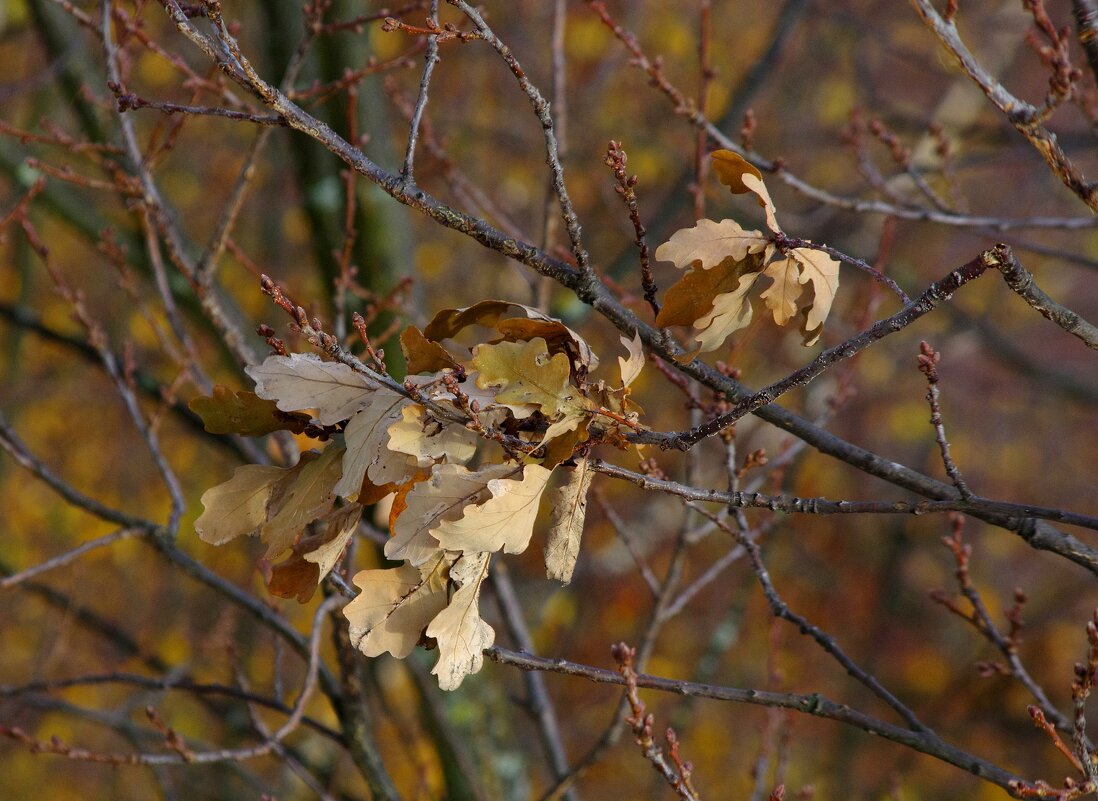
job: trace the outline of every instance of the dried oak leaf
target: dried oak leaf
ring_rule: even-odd
[[[797,312],[797,301],[804,290],[800,280],[801,268],[800,262],[791,256],[778,258],[770,262],[763,271],[763,275],[771,279],[774,283],[759,295],[765,302],[767,307],[773,314],[774,322],[779,325],[785,325]]]
[[[718,223],[707,219],[700,219],[693,228],[680,229],[673,234],[669,240],[658,247],[655,252],[656,259],[673,262],[680,270],[697,264],[704,269],[710,269],[720,265],[729,259],[742,263],[750,254],[761,253],[769,243],[766,237],[757,230],[746,231],[735,220],[725,219]]]
[[[256,533],[268,518],[270,501],[277,487],[292,478],[296,473],[297,468],[283,468],[261,465],[245,465],[237,468],[230,479],[205,491],[200,499],[204,509],[195,523],[195,530],[203,541],[215,545],[220,545],[235,538]]]
[[[324,361],[315,355],[294,353],[287,356],[271,355],[262,364],[246,367],[245,371],[256,383],[256,393],[259,397],[276,401],[278,409],[288,412],[315,409],[320,423],[324,425],[333,425],[345,420],[369,402],[371,393],[381,387],[379,383],[339,362]]]
[[[393,536],[384,546],[385,557],[393,560],[404,559],[414,565],[423,564],[440,550],[439,541],[432,535],[443,523],[461,518],[467,506],[474,505],[490,497],[489,485],[491,481],[520,474],[521,468],[507,464],[489,464],[473,472],[460,465],[441,464],[434,466],[428,479],[414,484],[403,497],[404,507],[391,525]]]
[[[348,621],[350,641],[366,656],[377,656],[387,651],[397,658],[408,657],[420,640],[426,627],[448,605],[447,584],[449,561],[443,552],[436,552],[436,558],[419,568],[406,563],[399,568],[361,571],[352,578],[361,591],[358,596],[345,606],[343,612]]]
[[[804,318],[801,325],[804,346],[814,345],[822,332],[822,328],[830,311],[839,283],[839,262],[826,253],[813,248],[796,248],[789,254],[801,264],[800,284],[812,283],[814,296],[811,306],[806,306],[802,311]]]
[[[473,552],[492,552],[502,549],[508,553],[516,554],[524,551],[530,541],[541,498],[552,470],[529,463],[523,467],[521,478],[493,478],[486,484],[491,497],[479,504],[465,506],[463,515],[457,520],[445,520],[430,532],[445,550]]]
[[[544,553],[547,576],[566,584],[570,582],[579,553],[585,517],[588,490],[594,474],[588,458],[579,459],[575,468],[569,470],[566,482],[549,493],[549,500],[552,512],[547,542]]]
[[[599,361],[588,344],[579,334],[559,321],[531,307],[507,301],[487,300],[462,309],[448,309],[439,311],[424,330],[424,335],[428,340],[439,341],[454,337],[465,328],[474,324],[497,329],[509,341],[522,340],[540,336],[548,342],[554,351],[567,353],[574,367],[580,372],[595,370]],[[517,319],[505,316],[517,312],[527,319]]]
[[[272,496],[268,506],[269,518],[260,530],[260,537],[268,546],[267,557],[272,559],[291,549],[297,538],[308,524],[322,517],[334,506],[335,496],[333,489],[340,475],[340,463],[343,456],[343,449],[332,445],[313,458],[311,453],[303,454],[297,466],[304,464],[291,481],[281,484]]]
[[[667,290],[661,310],[656,321],[660,327],[672,325],[693,326],[697,320],[712,310],[715,298],[723,294],[737,291],[741,278],[751,273],[757,273],[761,268],[761,261],[754,255],[740,262],[730,257],[711,269],[693,268]]]
[[[295,598],[303,604],[310,600],[320,582],[333,568],[341,556],[357,527],[362,514],[362,507],[358,504],[349,504],[331,512],[314,526],[317,532],[299,540],[292,548],[290,556],[272,567],[268,585],[269,591],[274,595],[285,598]]]
[[[510,407],[536,404],[547,418],[580,418],[594,411],[593,405],[570,381],[570,370],[567,357],[562,354],[550,355],[546,341],[538,337],[528,341],[478,345],[473,352],[472,366],[477,370],[477,386],[483,389],[496,388],[494,403]]]
[[[354,500],[362,488],[365,477],[375,486],[404,482],[413,474],[417,466],[415,457],[389,450],[389,427],[402,419],[403,408],[414,404],[402,395],[380,384],[375,390],[367,394],[345,427],[344,436],[347,450],[343,463],[343,475],[336,487],[337,495]]]
[[[721,149],[710,154],[713,167],[721,183],[727,186],[733,194],[754,193],[760,206],[764,208],[768,228],[775,233],[780,233],[781,229],[777,224],[774,204],[763,182],[761,172],[738,154],[731,151]]]
[[[645,364],[645,358],[643,344],[637,331],[632,339],[622,336],[618,337],[629,355],[625,358],[618,356],[619,368],[623,387],[628,387],[639,375]]]
[[[195,522],[195,530],[204,541],[218,545],[240,536],[257,534],[267,547],[266,558],[272,561],[288,551],[290,555],[272,575],[269,587],[275,594],[307,600],[318,582],[330,571],[347,541],[362,509],[356,505],[332,512],[335,501],[333,487],[338,479],[342,448],[330,445],[323,453],[305,452],[293,468],[247,465],[238,468],[230,480],[208,490],[202,496],[203,512]],[[308,526],[320,519],[326,527],[316,536],[303,536]],[[312,562],[311,569],[298,562]]]
[[[280,430],[287,430],[300,435],[311,420],[309,415],[279,410],[275,402],[261,398],[252,392],[236,391],[222,385],[214,385],[211,396],[197,396],[189,402],[188,407],[202,419],[206,431],[215,434],[235,434],[243,436],[262,436]]]
[[[425,408],[416,404],[409,404],[401,409],[401,419],[388,427],[388,450],[414,457],[419,467],[426,467],[445,458],[448,462],[466,464],[476,452],[478,435],[460,425],[442,423],[429,416]]]
[[[480,618],[478,602],[481,585],[487,574],[490,554],[484,553],[462,554],[450,569],[449,579],[460,588],[451,596],[448,606],[436,615],[426,629],[426,635],[435,639],[440,657],[431,672],[438,677],[440,689],[453,690],[460,686],[465,676],[478,672],[483,664],[483,652],[494,643],[494,630]]]
[[[694,327],[700,330],[694,338],[700,343],[700,352],[707,352],[719,348],[729,335],[747,326],[752,319],[753,311],[747,295],[760,275],[757,271],[741,275],[736,289],[732,292],[717,295],[713,300],[712,310],[694,322]]]
[[[436,342],[425,337],[422,331],[414,326],[409,326],[400,335],[401,348],[407,364],[407,371],[409,375],[424,373],[434,373],[447,369],[458,369],[458,363],[448,351]]]

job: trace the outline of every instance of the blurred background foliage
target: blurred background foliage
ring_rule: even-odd
[[[747,108],[754,110],[756,148],[835,194],[872,196],[849,139],[852,116],[880,120],[913,150],[932,146],[928,125],[942,124],[954,152],[949,191],[962,209],[997,218],[1088,214],[942,53],[908,5],[887,0],[713,2],[708,114],[735,138]],[[132,539],[1,592],[0,723],[111,754],[159,747],[142,710],[149,704],[194,747],[227,747],[247,740],[248,716],[239,702],[109,683],[36,693],[11,691],[30,682],[109,673],[167,675],[285,694],[302,669],[263,627]],[[931,475],[943,476],[916,359],[920,338],[940,349],[946,427],[968,483],[984,496],[1098,514],[1095,475],[1098,379],[1083,347],[1032,312],[993,275],[968,286],[943,308],[782,402],[812,419],[835,407],[827,426],[838,435]],[[998,656],[972,629],[929,599],[931,589],[953,587],[954,561],[939,539],[950,531],[944,517],[802,516],[780,518],[762,541],[773,577],[789,604],[823,628],[944,737],[1023,776],[1059,782],[1071,769],[1029,721],[1025,690],[1004,675],[980,676],[975,664]],[[25,236],[9,225],[0,244],[0,410],[32,450],[76,488],[110,506],[160,520],[168,502],[143,442]],[[179,545],[216,573],[264,597],[257,542],[213,550],[192,534],[202,491],[227,478],[242,456],[232,444],[201,433],[181,406],[200,391],[163,347],[164,316],[133,210],[114,193],[51,176],[29,212],[57,270],[82,294],[116,352],[131,351],[147,414],[159,416],[164,451],[182,479],[189,505]],[[693,221],[694,134],[583,2],[567,3],[565,173],[596,266],[642,309],[632,229],[603,162],[610,138],[624,143],[652,247]],[[753,707],[646,694],[658,726],[675,725],[705,798],[743,798],[783,780],[789,797],[811,785],[817,798],[1001,798],[1003,792],[941,763],[851,728]],[[517,706],[522,676],[494,663],[444,697],[420,680],[430,655],[418,653],[419,673],[386,657],[371,662],[369,696],[384,761],[406,798],[458,798],[437,727],[455,730],[487,798],[538,798],[551,782],[529,720]],[[274,128],[217,277],[243,328],[286,326],[257,285],[262,270],[326,322],[335,318],[345,209],[343,165],[311,140]],[[474,210],[533,243],[544,243],[548,185],[540,127],[509,71],[483,42],[443,44],[426,115],[439,151],[420,145],[418,183],[458,207],[450,170],[478,187],[491,205]],[[544,581],[539,546],[508,562],[540,653],[608,667],[610,643],[639,640],[653,597],[605,510],[610,508],[659,576],[687,513],[679,502],[598,477],[575,582],[565,589]],[[748,565],[740,560],[701,592],[660,634],[648,672],[736,686],[820,693],[887,718],[889,712],[793,627],[773,621]],[[372,324],[375,336],[488,297],[535,304],[540,283],[520,266],[395,204],[362,179],[354,187],[358,310],[399,289],[395,304]],[[62,130],[76,140],[119,142],[99,44],[52,1],[10,0],[0,4],[0,120],[18,131]],[[1072,666],[1084,653],[1083,625],[1098,601],[1093,575],[972,519],[973,579],[998,622],[1018,586],[1028,594],[1021,657],[1057,705],[1067,710]],[[314,798],[281,760],[163,768],[109,767],[31,753],[22,744],[0,740],[0,799]],[[1098,228],[993,230],[897,220],[881,266],[913,295],[996,240],[1010,242],[1047,291],[1092,319],[1098,315]],[[398,169],[422,64],[423,41],[372,23],[319,38],[294,86],[304,89],[375,61],[391,66],[355,83],[354,126],[372,159]],[[175,138],[153,171],[195,256],[211,235],[257,129],[228,119],[171,117],[147,110],[130,113],[142,142]],[[25,569],[111,530],[0,458],[0,569]],[[1046,75],[1024,39],[1033,22],[1017,2],[965,1],[959,21],[966,37],[1019,96],[1042,97]],[[631,0],[611,9],[688,95],[698,87],[698,2]],[[874,262],[886,220],[820,204],[769,181],[785,229]],[[303,32],[300,0],[225,0],[224,9],[263,75],[278,82]],[[766,480],[768,491],[835,498],[906,498],[905,493],[807,448]],[[551,2],[486,3],[491,23],[545,94],[551,84]],[[47,165],[105,180],[84,155],[8,132],[0,138],[0,214],[12,209]],[[571,758],[579,759],[609,722],[620,692],[573,678],[547,676]],[[758,387],[800,366],[809,356],[789,330],[754,325],[721,357]],[[671,797],[629,741],[586,772],[577,789],[588,798]],[[899,304],[847,267],[823,344],[834,344]],[[128,90],[148,100],[209,104],[162,55],[131,44]],[[306,729],[289,742],[336,798],[366,798],[368,791],[341,748]],[[213,380],[243,389],[249,384],[203,318],[187,283],[173,272],[171,285]],[[651,365],[633,386],[652,429],[682,429],[690,420],[681,395]],[[609,367],[621,349],[612,328],[559,287],[548,309],[585,335]],[[138,3],[142,31],[205,77],[213,72],[153,3]],[[1096,171],[1091,120],[1068,107],[1054,127],[1085,173]],[[710,181],[704,185],[706,215],[761,225],[761,210]],[[764,447],[772,460],[792,444],[783,433],[752,417],[736,430],[740,456]],[[714,534],[689,549],[684,581],[695,579],[732,547]],[[351,130],[347,91],[302,102],[346,136]],[[702,444],[691,482],[724,487],[723,450],[717,442]],[[316,605],[269,599],[276,610],[304,632]],[[863,150],[887,179],[898,168],[872,136]],[[378,5],[337,0],[327,18],[349,19]],[[102,251],[106,230],[127,253],[124,275]],[[650,453],[669,476],[684,477],[685,456]],[[332,727],[334,712],[317,698],[308,714]],[[383,563],[364,539],[357,568]],[[661,289],[676,279],[670,264],[656,265]],[[1049,10],[1066,25],[1069,4],[1050,1]],[[75,0],[74,6],[98,20],[97,3]],[[602,455],[635,468],[636,453]]]

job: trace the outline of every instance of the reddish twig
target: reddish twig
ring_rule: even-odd
[[[639,695],[637,687],[637,675],[633,666],[636,650],[623,643],[619,643],[611,648],[612,656],[618,664],[618,670],[625,682],[625,697],[632,712],[627,721],[631,727],[636,741],[645,757],[683,801],[698,801],[699,797],[691,781],[691,765],[682,760],[677,737],[671,728],[666,729],[666,737],[670,752],[670,762],[661,747],[657,745],[653,736],[654,718],[647,710]]]

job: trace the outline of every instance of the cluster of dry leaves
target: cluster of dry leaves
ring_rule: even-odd
[[[806,347],[818,341],[838,287],[839,263],[821,250],[806,247],[780,248],[777,239],[785,236],[777,221],[775,206],[761,178],[761,173],[736,153],[720,149],[711,155],[718,178],[735,194],[753,193],[765,212],[767,226],[774,236],[769,236],[757,230],[746,230],[733,220],[699,220],[693,228],[680,230],[656,250],[656,257],[690,271],[667,291],[657,325],[687,325],[699,330],[695,338],[701,345],[681,358],[689,362],[701,352],[715,351],[732,333],[749,325],[754,314],[748,295],[760,277],[771,278],[772,284],[759,295],[779,326],[784,325],[800,313],[800,330]],[[806,302],[803,295],[806,284],[812,285],[812,296]]]
[[[589,345],[572,329],[528,306],[492,300],[440,312],[423,331],[411,326],[400,336],[409,374],[401,385],[342,351],[327,355],[277,354],[246,370],[256,385],[254,394],[220,388],[190,404],[212,432],[258,436],[282,430],[331,438],[324,450],[305,452],[292,468],[248,464],[202,496],[204,510],[194,526],[204,541],[218,545],[244,535],[258,535],[267,547],[268,587],[273,594],[306,602],[340,559],[366,508],[392,495],[386,556],[402,566],[360,571],[353,579],[361,593],[344,608],[353,641],[365,655],[406,657],[419,643],[438,648],[435,673],[442,689],[453,689],[482,666],[483,651],[494,642],[494,630],[479,616],[478,599],[494,552],[521,553],[529,546],[540,504],[555,471],[566,477],[550,491],[552,514],[545,550],[547,576],[568,583],[577,560],[591,475],[588,454],[596,444],[626,447],[628,433],[641,428],[629,388],[646,363],[639,336],[620,338],[629,355],[618,358],[621,379],[612,387],[589,376],[599,363]],[[752,317],[747,293],[761,275],[774,281],[761,296],[780,325],[794,317],[803,284],[812,282],[815,297],[801,308],[806,344],[817,339],[837,285],[837,264],[818,250],[799,248],[780,253],[773,239],[732,222],[701,220],[695,228],[679,231],[656,254],[691,270],[669,290],[658,323],[694,325],[702,350],[713,350]],[[765,209],[770,230],[780,235],[771,200],[755,169],[734,154],[720,150],[715,156],[719,176],[735,192],[754,192]],[[494,330],[492,339],[456,354],[455,338],[474,325]]]
[[[545,560],[549,577],[568,582],[577,557],[590,476],[585,454],[595,443],[625,444],[624,432],[637,427],[638,410],[629,399],[629,385],[645,364],[639,339],[622,339],[630,355],[620,359],[621,383],[616,388],[588,378],[598,361],[585,341],[561,323],[530,308],[501,301],[485,301],[470,308],[442,311],[423,332],[411,326],[400,337],[410,374],[402,386],[352,360],[326,360],[311,354],[272,355],[246,372],[256,381],[256,394],[219,390],[191,404],[212,430],[257,434],[282,429],[302,432],[307,422],[339,433],[321,452],[307,451],[292,468],[245,464],[230,480],[205,492],[196,530],[205,541],[219,545],[242,535],[259,535],[273,564],[268,584],[274,594],[307,600],[338,560],[359,523],[364,507],[393,494],[385,556],[404,563],[398,568],[361,571],[353,580],[362,592],[345,609],[353,640],[364,654],[406,657],[420,641],[436,645],[440,656],[434,670],[443,689],[452,689],[481,666],[483,650],[494,642],[494,630],[479,617],[478,598],[494,552],[522,553],[530,542],[539,506],[555,468],[568,475],[556,489]],[[458,358],[440,344],[472,325],[492,327],[499,336]],[[316,421],[298,413],[311,409]]]

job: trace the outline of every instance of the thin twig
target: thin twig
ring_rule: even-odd
[[[638,674],[636,678],[636,686],[689,697],[707,698],[790,710],[843,723],[915,750],[950,764],[1014,793],[1011,783],[1030,784],[1014,774],[944,741],[930,730],[917,731],[881,721],[843,704],[836,703],[817,693],[807,695],[734,688]],[[484,653],[494,661],[526,670],[536,670],[583,678],[596,683],[625,685],[625,679],[617,672],[567,660],[532,656],[493,646]]]

